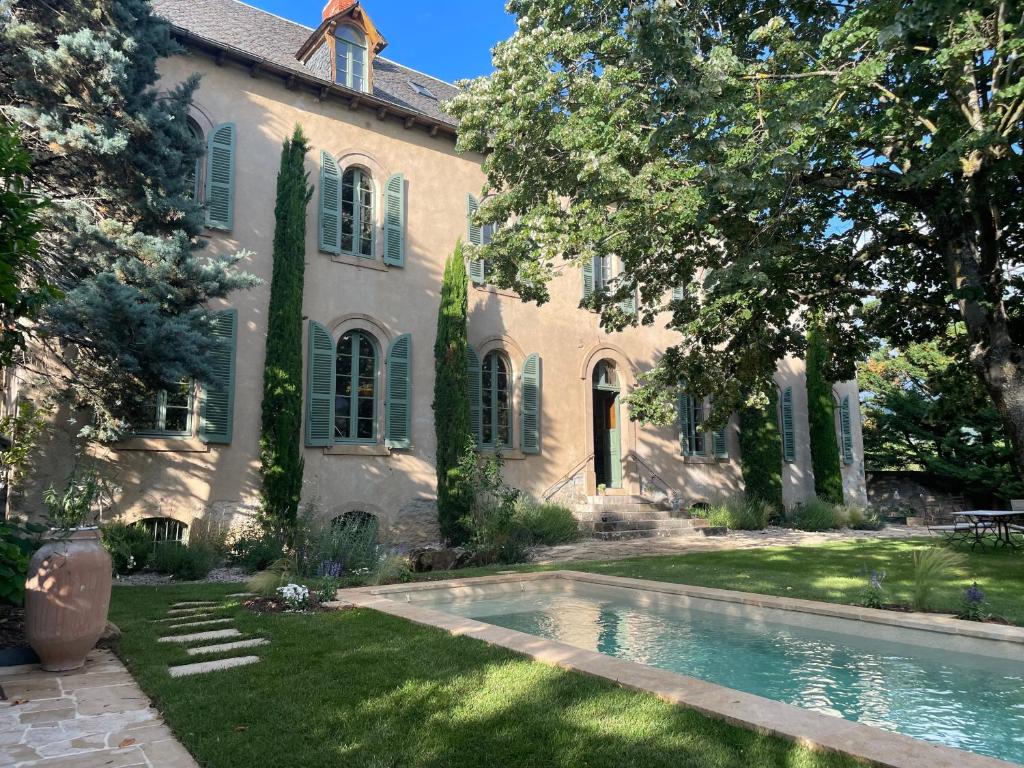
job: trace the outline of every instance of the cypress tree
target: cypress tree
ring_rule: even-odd
[[[777,391],[772,385],[769,389],[769,401],[767,407],[748,406],[740,410],[740,433],[741,465],[746,495],[749,500],[768,502],[780,515],[784,511],[782,493],[781,471],[782,463],[782,443],[777,420]]]
[[[835,426],[834,402],[831,383],[827,378],[829,359],[828,345],[821,328],[820,317],[812,319],[808,332],[806,363],[806,379],[812,465],[816,494],[823,500],[838,504],[844,501],[839,450]]]
[[[261,428],[261,467],[263,482],[264,513],[273,526],[290,537],[295,525],[301,491],[304,464],[301,448],[302,391],[302,312],[305,260],[306,209],[313,192],[304,163],[309,146],[300,126],[296,126],[292,137],[284,142],[277,181],[273,251],[273,265],[268,314]]]
[[[54,290],[28,334],[45,339],[51,356],[41,365],[52,388],[76,406],[92,410],[82,436],[103,440],[119,439],[140,414],[150,391],[179,386],[183,379],[211,380],[211,362],[220,344],[212,333],[210,302],[256,281],[234,269],[244,253],[218,257],[198,253],[204,216],[200,203],[192,197],[189,176],[203,149],[188,126],[188,108],[199,81],[196,77],[169,89],[158,85],[157,60],[178,52],[166,22],[155,15],[149,0],[8,0],[0,6],[0,104],[32,160],[23,184],[49,203],[39,211],[39,246],[22,266],[20,284],[30,291],[51,285]],[[22,346],[39,349],[30,337]]]
[[[436,437],[436,461],[438,518],[442,536],[453,544],[463,543],[468,537],[467,521],[471,500],[466,478],[459,473],[459,461],[472,442],[467,369],[467,275],[460,241],[446,263],[441,287],[435,346],[435,380],[433,405]]]

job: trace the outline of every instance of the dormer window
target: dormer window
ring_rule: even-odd
[[[338,84],[355,90],[364,92],[368,91],[366,74],[368,70],[366,37],[362,31],[348,24],[342,24],[337,27],[335,38],[336,61],[335,72],[335,80]]]

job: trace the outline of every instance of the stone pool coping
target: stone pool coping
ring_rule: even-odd
[[[831,716],[635,662],[619,659],[564,643],[462,617],[388,597],[392,595],[426,590],[463,589],[502,583],[562,579],[609,586],[622,587],[856,620],[989,640],[1024,644],[1024,629],[967,622],[941,616],[906,614],[805,600],[571,571],[550,571],[340,590],[335,606],[356,606],[375,610],[517,652],[543,663],[610,680],[628,688],[653,694],[664,700],[764,734],[783,737],[809,748],[846,754],[888,768],[1008,768],[1012,763]]]

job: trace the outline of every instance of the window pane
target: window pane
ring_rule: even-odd
[[[352,48],[351,44],[342,40],[338,40],[336,44],[336,82],[347,87],[349,84],[350,62],[352,54]]]
[[[358,439],[365,440],[373,439],[374,435],[374,424],[372,419],[359,419],[358,424]]]
[[[184,432],[188,430],[189,424],[189,411],[187,407],[176,407],[167,406],[165,414],[165,423],[164,430],[171,432]]]
[[[340,24],[337,29],[336,35],[339,41],[349,41],[361,45],[365,45],[365,37],[361,30],[347,24]]]

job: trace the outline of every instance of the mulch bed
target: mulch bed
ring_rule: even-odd
[[[311,595],[309,603],[306,608],[299,611],[294,610],[284,601],[279,598],[271,597],[259,597],[247,600],[242,604],[249,610],[256,613],[283,613],[287,612],[300,613],[310,613],[323,612],[328,610],[315,601],[315,598]]]

